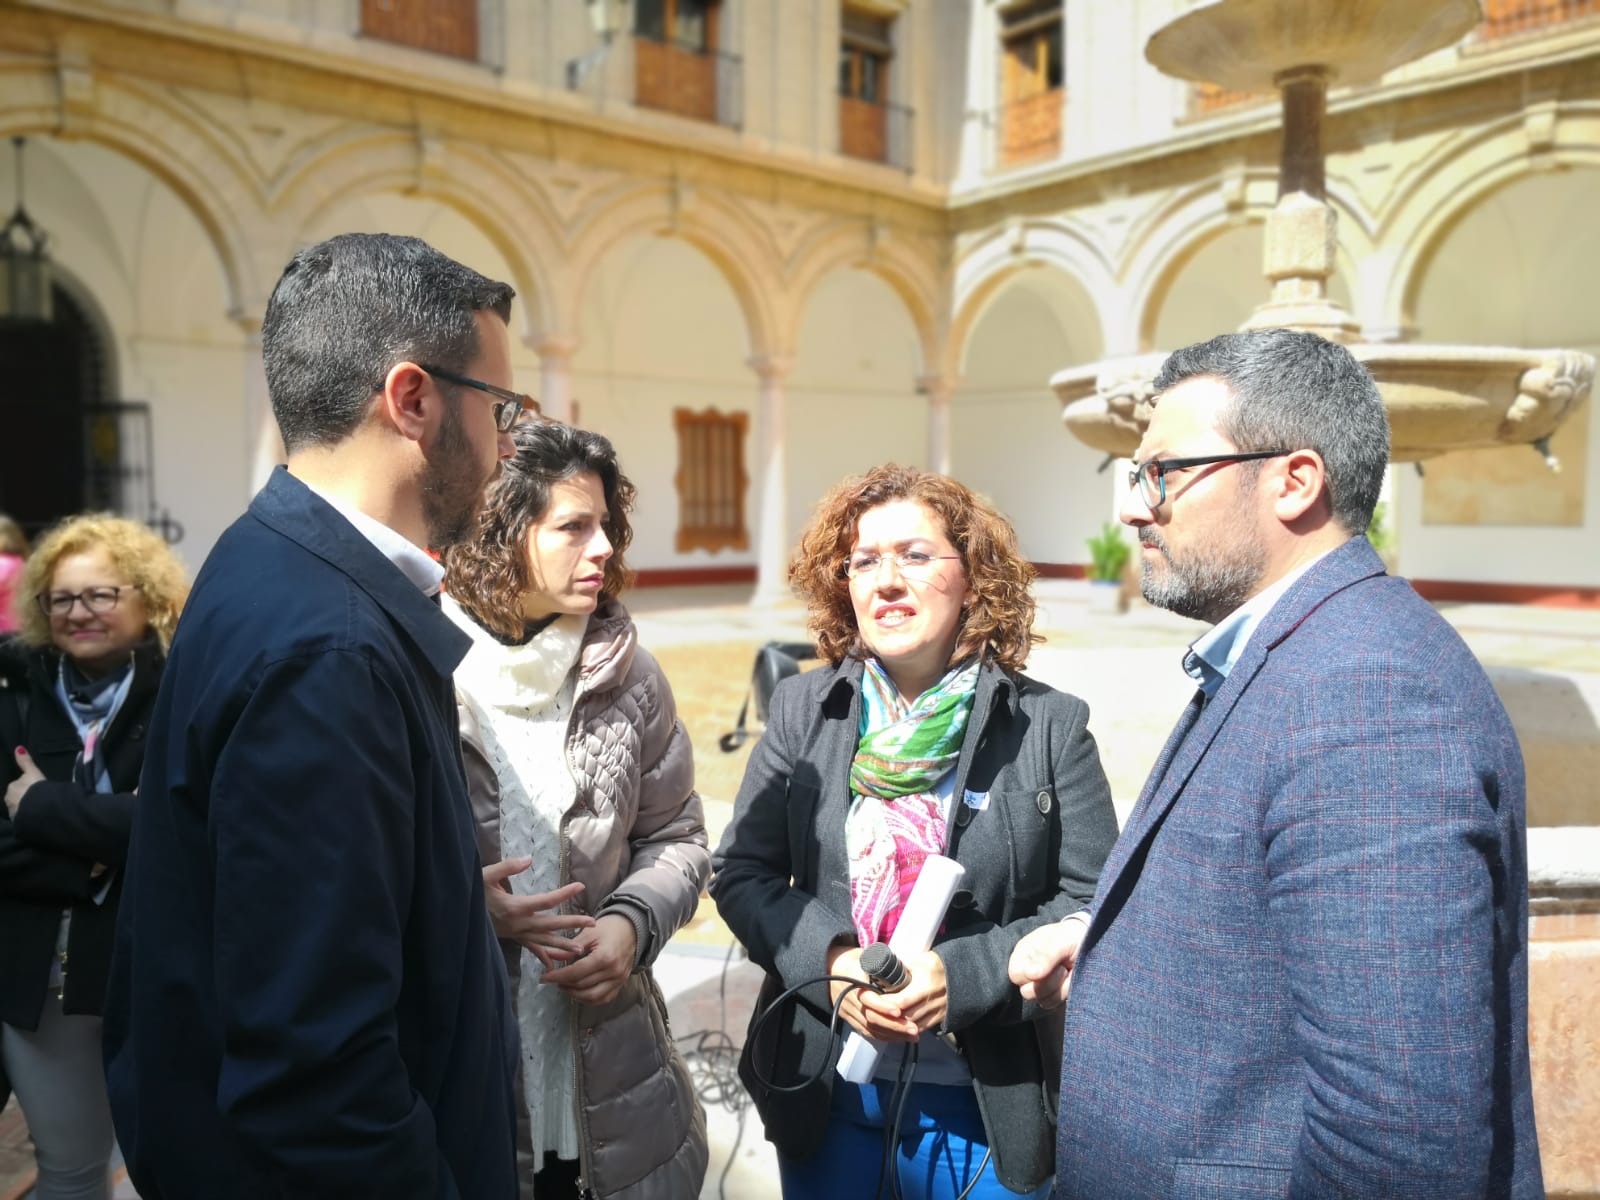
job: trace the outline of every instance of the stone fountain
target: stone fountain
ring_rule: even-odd
[[[1329,84],[1356,85],[1459,40],[1483,18],[1477,0],[1206,0],[1155,33],[1145,51],[1152,64],[1169,75],[1238,92],[1281,92],[1283,119],[1278,201],[1265,226],[1264,271],[1272,291],[1241,328],[1285,327],[1308,330],[1345,344],[1373,372],[1390,414],[1393,461],[1417,461],[1452,450],[1528,444],[1541,452],[1552,470],[1560,466],[1547,450],[1547,438],[1588,395],[1594,372],[1594,357],[1572,351],[1364,342],[1353,316],[1328,295],[1327,284],[1335,269],[1336,214],[1325,199],[1322,127]],[[1070,432],[1090,446],[1121,458],[1133,455],[1147,424],[1153,377],[1164,355],[1157,353],[1066,369],[1051,378]]]
[[[1243,326],[1306,329],[1346,344],[1376,378],[1391,419],[1393,460],[1415,462],[1455,449],[1531,445],[1557,470],[1545,440],[1589,395],[1595,358],[1572,351],[1362,342],[1356,321],[1327,292],[1335,266],[1335,214],[1325,201],[1321,131],[1328,85],[1361,83],[1460,39],[1482,19],[1475,0],[1206,0],[1157,32],[1147,44],[1147,58],[1165,73],[1242,92],[1282,92],[1283,132],[1279,198],[1267,221],[1264,263],[1271,294]],[[1591,1132],[1600,1118],[1600,1087],[1573,1065],[1600,1045],[1591,1013],[1594,980],[1600,979],[1600,819],[1590,774],[1563,766],[1588,750],[1542,736],[1553,720],[1585,721],[1600,703],[1563,699],[1558,711],[1517,698],[1533,682],[1549,690],[1556,678],[1523,671],[1497,673],[1494,679],[1545,779],[1560,779],[1560,795],[1542,797],[1562,822],[1529,829],[1528,860],[1531,911],[1530,1030],[1546,1176],[1552,1195],[1600,1195],[1600,1158],[1594,1154]],[[1051,381],[1072,434],[1096,449],[1124,458],[1134,454],[1149,418],[1152,381],[1163,355],[1150,354],[1061,371]]]

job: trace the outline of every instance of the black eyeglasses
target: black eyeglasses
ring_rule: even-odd
[[[505,389],[431,365],[418,363],[419,367],[430,374],[455,384],[476,389],[498,398],[498,402],[493,405],[493,412],[496,429],[503,433],[511,431],[521,414],[526,411],[538,414],[538,404],[531,397]]]
[[[87,611],[94,615],[103,615],[115,609],[123,591],[139,590],[140,584],[94,587],[77,593],[58,591],[40,593],[35,596],[36,605],[47,617],[65,617],[71,613],[75,605],[81,601]]]
[[[1143,501],[1152,511],[1162,506],[1166,498],[1165,476],[1170,473],[1213,464],[1261,460],[1284,456],[1294,452],[1290,450],[1237,453],[1209,456],[1146,460],[1135,465],[1128,475],[1128,487],[1138,487]]]

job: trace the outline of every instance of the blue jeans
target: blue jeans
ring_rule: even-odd
[[[954,1200],[983,1171],[968,1200],[1015,1200],[1016,1195],[998,1182],[991,1162],[984,1163],[988,1140],[972,1087],[913,1083],[902,1112],[894,1162],[904,1200]],[[864,1086],[834,1079],[829,1125],[820,1151],[805,1162],[778,1155],[782,1192],[785,1200],[836,1200],[894,1196],[893,1184],[885,1177],[878,1192],[885,1128],[893,1119],[894,1081],[876,1080]],[[1030,1196],[1040,1200],[1050,1194],[1049,1181]]]

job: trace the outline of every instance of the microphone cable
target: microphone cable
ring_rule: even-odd
[[[862,951],[860,960],[868,980],[829,974],[806,979],[788,988],[775,997],[750,1025],[746,1038],[752,1046],[749,1070],[758,1084],[769,1091],[781,1094],[799,1093],[819,1083],[836,1065],[844,1044],[839,1029],[842,1006],[853,990],[867,989],[883,995],[903,989],[910,980],[909,973],[887,945],[877,941]],[[765,1023],[788,1001],[795,999],[800,991],[817,984],[839,982],[846,985],[832,1005],[827,1031],[831,1046],[819,1068],[797,1084],[778,1085],[759,1066],[753,1048]],[[892,1111],[891,1121],[884,1127],[883,1152],[874,1196],[881,1198],[886,1174],[890,1183],[892,1200],[902,1200],[903,1193],[894,1158],[904,1114],[920,1054],[919,1040],[905,1043],[887,1111]],[[980,1181],[992,1155],[992,1147],[986,1146],[980,1165],[955,1200],[966,1200]],[[774,1068],[778,1050],[774,1044]]]

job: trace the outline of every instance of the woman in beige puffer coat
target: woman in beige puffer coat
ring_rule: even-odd
[[[677,1200],[698,1195],[708,1162],[704,1116],[667,1025],[664,1001],[649,968],[667,940],[692,917],[710,865],[701,804],[693,788],[693,756],[666,680],[616,596],[627,578],[622,563],[633,491],[607,438],[552,422],[524,422],[513,433],[517,451],[491,488],[477,539],[446,551],[446,611],[473,642],[456,675],[466,770],[478,819],[488,906],[505,954],[521,1039],[518,1157],[523,1196]]]

